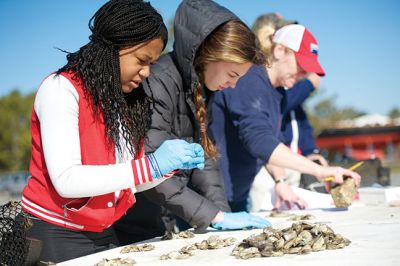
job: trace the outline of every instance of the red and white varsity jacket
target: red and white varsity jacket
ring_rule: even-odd
[[[32,176],[23,191],[22,204],[25,211],[47,222],[67,228],[78,230],[100,232],[109,227],[125,213],[135,202],[134,193],[136,188],[150,184],[145,190],[161,182],[164,178],[153,180],[150,173],[149,162],[143,151],[136,153],[136,159],[121,160],[117,158],[115,147],[107,141],[103,117],[94,117],[91,100],[85,95],[83,84],[72,77],[72,73],[63,73],[56,77],[53,73],[43,81],[37,93],[31,119],[32,153],[30,164],[30,172]]]

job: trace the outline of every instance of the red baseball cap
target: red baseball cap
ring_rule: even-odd
[[[275,33],[273,38],[273,42],[281,44],[293,50],[294,51],[297,63],[302,67],[304,71],[316,73],[320,76],[325,76],[325,72],[318,61],[318,44],[314,36],[302,25],[295,24],[285,26],[280,29]]]

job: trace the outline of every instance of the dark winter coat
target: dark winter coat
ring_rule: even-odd
[[[221,169],[225,183],[226,194],[233,210],[236,211],[241,210],[246,203],[251,185],[260,168],[268,162],[272,153],[281,141],[280,125],[281,121],[281,106],[283,97],[285,92],[283,88],[276,89],[272,86],[264,66],[253,65],[246,74],[237,83],[235,89],[228,89],[215,93],[212,112],[213,120],[210,126],[216,142],[218,149],[221,154]]]

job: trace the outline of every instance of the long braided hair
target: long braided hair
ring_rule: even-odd
[[[69,71],[74,72],[74,79],[83,82],[86,96],[93,103],[94,113],[97,119],[101,113],[104,118],[106,133],[109,143],[113,143],[119,151],[122,151],[120,140],[120,129],[123,138],[132,155],[140,149],[141,142],[150,126],[150,100],[145,94],[142,87],[134,90],[128,94],[123,94],[120,75],[119,49],[130,47],[161,37],[165,47],[168,37],[167,29],[160,14],[148,3],[138,0],[111,0],[102,6],[89,21],[89,27],[92,32],[89,43],[82,47],[76,52],[67,54],[67,64],[58,70],[57,74]]]
[[[194,102],[196,106],[196,115],[199,123],[202,145],[206,155],[214,159],[218,158],[218,153],[216,147],[208,136],[206,130],[207,123],[206,118],[206,107],[203,99],[204,79],[203,74],[207,63],[222,61],[236,63],[240,64],[250,62],[254,64],[264,64],[265,59],[262,53],[259,49],[259,44],[257,39],[253,32],[244,24],[240,21],[236,20],[232,20],[223,24],[214,30],[203,42],[198,49],[194,62],[194,67],[199,80],[198,84],[194,90]]]

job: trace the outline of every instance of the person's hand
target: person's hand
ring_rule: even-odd
[[[292,209],[293,204],[298,205],[296,206],[300,209],[304,209],[308,207],[308,205],[306,201],[296,195],[291,188],[287,183],[282,182],[277,184],[276,183],[275,190],[276,194],[274,208],[279,210],[283,202],[285,204],[287,209]]]
[[[307,156],[306,156],[309,160],[313,161],[317,161],[319,162],[321,166],[328,166],[328,162],[326,160],[322,155],[318,154],[311,154]]]
[[[244,212],[224,212],[222,220],[218,222],[210,224],[212,227],[219,230],[228,230],[248,228],[263,228],[272,225],[267,220],[261,217],[253,215],[243,211]]]
[[[324,182],[326,177],[332,177],[333,179],[332,181],[336,183],[343,183],[343,177],[346,176],[353,178],[357,186],[359,186],[361,180],[361,176],[357,173],[353,171],[339,167],[321,167],[316,177],[322,182]]]
[[[189,143],[183,140],[176,139],[174,140],[167,140],[161,144],[161,146],[153,153],[148,155],[150,166],[151,173],[154,178],[160,177],[176,169],[191,169],[195,168],[204,169],[204,151],[200,144],[194,143]]]

